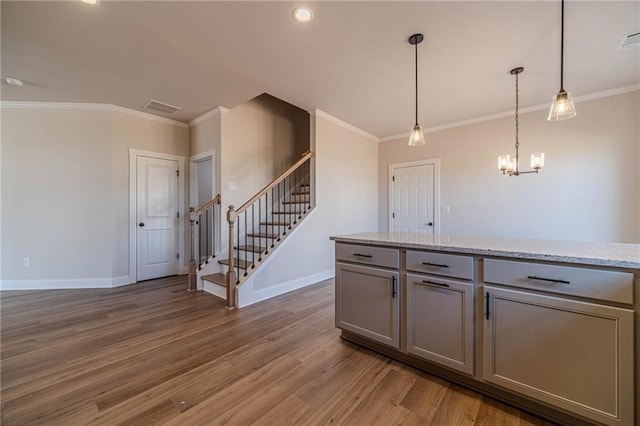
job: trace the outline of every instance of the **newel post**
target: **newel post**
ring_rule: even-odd
[[[196,264],[194,252],[195,230],[194,226],[196,218],[195,211],[194,207],[190,207],[189,212],[189,231],[188,236],[189,258],[188,290],[189,291],[196,291],[196,280],[197,276],[196,271]]]
[[[234,233],[235,223],[237,216],[234,206],[230,205],[227,212],[227,219],[229,226],[228,252],[229,252],[228,260],[227,283],[226,295],[227,303],[227,309],[234,309],[236,306],[236,279],[234,267],[234,255],[233,251],[234,243]]]

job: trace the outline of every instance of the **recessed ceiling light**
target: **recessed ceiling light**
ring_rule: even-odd
[[[4,78],[5,83],[11,86],[16,87],[21,87],[24,85],[23,81],[20,80],[15,78],[7,77],[8,78]]]
[[[99,0],[80,0],[83,2],[88,4],[95,5],[99,3]]]
[[[303,7],[299,7],[294,9],[293,13],[293,17],[296,21],[301,22],[309,22],[313,17],[313,13],[311,9],[309,8]]]

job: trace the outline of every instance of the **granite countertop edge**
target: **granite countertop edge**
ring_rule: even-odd
[[[631,269],[640,269],[640,244],[594,243],[558,241],[548,241],[548,252],[544,253],[519,249],[499,249],[482,247],[480,243],[476,246],[467,246],[409,241],[399,241],[379,236],[370,236],[374,233],[356,234],[331,236],[330,239],[337,242],[366,244],[380,246],[439,251],[453,253],[514,258],[514,259],[533,260],[568,263],[595,266],[601,266]],[[567,254],[553,253],[554,246],[560,244],[577,244],[575,250],[579,251],[581,246],[593,249],[601,248],[605,251],[612,246],[623,246],[632,251],[637,250],[638,260],[593,256],[585,256],[577,253]],[[546,242],[542,240],[532,240],[489,238],[494,246],[502,241],[507,245],[517,243],[526,245],[528,241],[534,241],[539,244]],[[463,239],[474,238],[481,242],[482,237],[462,237]]]

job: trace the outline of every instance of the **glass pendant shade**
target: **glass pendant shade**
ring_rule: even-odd
[[[423,145],[425,144],[425,140],[423,132],[420,125],[416,124],[412,129],[410,135],[408,145],[411,146],[418,146]]]
[[[533,153],[531,156],[530,167],[535,170],[538,170],[544,167],[544,153],[537,152],[539,153]]]
[[[508,169],[511,162],[511,156],[509,155],[500,155],[498,158],[498,164],[499,170],[503,171],[501,172],[506,172]]]
[[[570,93],[562,90],[553,97],[552,104],[549,111],[548,120],[551,121],[556,121],[568,119],[575,117],[577,115],[572,97]]]

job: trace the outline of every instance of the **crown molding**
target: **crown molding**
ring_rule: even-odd
[[[223,114],[229,111],[229,109],[221,106],[218,106],[213,109],[197,117],[189,122],[189,127],[194,127],[200,124],[209,119]]]
[[[316,108],[317,109],[308,110],[309,114],[312,116],[320,117],[337,125],[351,131],[364,137],[368,139],[376,142],[380,142],[379,138],[355,126],[332,115],[328,113]]]
[[[0,108],[25,109],[44,109],[67,110],[78,110],[105,111],[116,112],[166,124],[188,129],[187,123],[159,116],[152,114],[123,107],[111,104],[95,103],[74,103],[52,102],[34,102],[12,101],[0,101]]]
[[[424,129],[425,134],[443,130],[475,124],[482,122],[494,120],[513,116],[514,112],[512,110],[503,112],[487,115],[428,128]],[[603,98],[629,93],[640,90],[640,83],[621,87],[574,97],[574,103],[578,103]],[[532,106],[520,109],[520,113],[528,113],[548,109],[551,103],[546,103]],[[410,137],[409,132],[385,137],[379,139],[380,142],[387,142]]]

